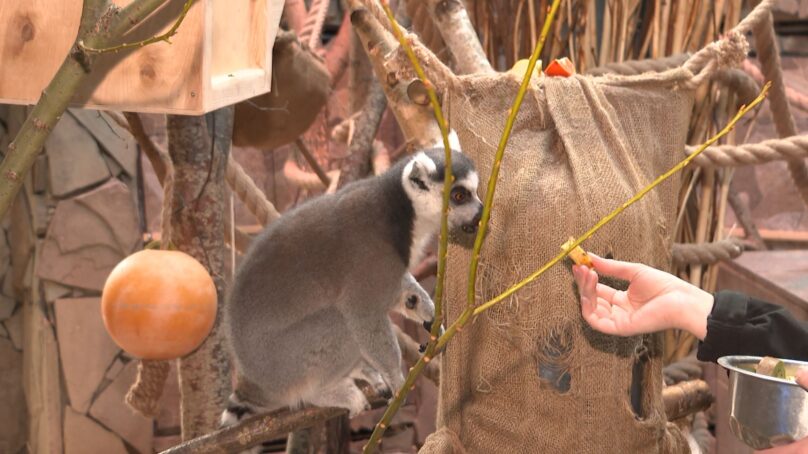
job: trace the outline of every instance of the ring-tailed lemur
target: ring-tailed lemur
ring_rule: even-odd
[[[352,379],[363,378],[380,391],[393,392],[403,384],[399,347],[387,312],[403,302],[405,315],[430,323],[435,309],[425,292],[410,308],[400,294],[407,285],[418,285],[406,271],[422,259],[425,245],[439,232],[444,171],[444,150],[430,149],[403,160],[383,174],[347,185],[336,193],[317,197],[286,213],[267,228],[255,241],[236,274],[224,312],[226,336],[231,347],[237,374],[237,386],[222,417],[223,423],[238,421],[244,413],[307,404],[348,409],[352,416],[368,408],[368,401]],[[450,241],[470,248],[476,236],[482,205],[476,193],[479,179],[471,160],[457,150],[452,152],[453,181],[449,217]]]

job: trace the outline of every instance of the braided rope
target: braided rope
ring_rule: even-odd
[[[696,357],[691,355],[683,358],[666,366],[662,369],[665,384],[668,386],[682,382],[702,378],[702,370],[699,362]]]
[[[230,154],[228,160],[225,178],[231,189],[248,209],[257,219],[261,225],[267,225],[281,216],[272,203],[266,197],[263,191],[258,187],[250,176],[246,173],[241,165]]]
[[[125,397],[125,402],[133,409],[145,417],[149,418],[157,416],[158,405],[159,400],[162,394],[164,385],[169,373],[170,366],[167,361],[162,361],[140,360],[138,367],[136,380],[129,390]]]
[[[311,49],[315,50],[321,47],[321,36],[323,25],[328,11],[330,0],[313,0],[308,12],[300,34],[300,42],[305,44]]]
[[[753,78],[743,71],[735,68],[718,71],[713,74],[713,79],[724,86],[737,95],[739,105],[746,105],[756,98],[760,91],[760,86]]]
[[[763,18],[762,22],[755,27],[754,34],[758,55],[765,78],[771,81],[772,85],[769,95],[769,106],[778,136],[783,139],[797,134],[794,119],[791,114],[783,80],[779,51],[774,33],[772,14],[768,12]],[[808,168],[803,160],[788,160],[788,168],[795,186],[801,197],[804,204],[808,205]]]
[[[808,95],[798,91],[789,86],[785,86],[786,95],[789,101],[791,106],[795,107],[804,112],[808,112]],[[758,67],[748,59],[742,63],[742,70],[756,81],[758,84],[762,84],[764,80],[764,76]]]
[[[722,260],[728,260],[737,257],[742,253],[743,249],[739,241],[731,238],[709,243],[691,244],[675,243],[672,248],[673,263],[680,266],[684,265],[701,264],[703,265],[712,264]]]
[[[125,397],[125,401],[132,409],[148,418],[156,416],[159,403],[170,366],[167,361],[139,360],[136,382],[131,386]],[[161,147],[154,147],[164,165],[165,173],[163,180],[163,201],[161,209],[161,233],[160,248],[167,251],[171,244],[171,220],[173,209],[173,202],[175,175],[175,170],[170,156],[167,150]]]
[[[630,75],[636,75],[648,72],[662,72],[666,70],[681,66],[691,55],[687,53],[681,53],[666,57],[654,59],[628,60],[623,62],[610,63],[590,69],[585,72],[589,75],[600,76],[607,74]]]
[[[735,167],[747,165],[756,165],[778,160],[794,160],[808,157],[808,134],[792,136],[782,139],[771,139],[756,143],[750,143],[738,145],[714,145],[709,147],[693,160],[693,164],[704,167]],[[687,155],[693,154],[697,147],[687,145],[686,150]]]

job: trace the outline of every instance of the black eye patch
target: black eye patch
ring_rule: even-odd
[[[427,191],[429,189],[428,188],[424,181],[416,177],[410,177],[410,181],[412,182],[421,190]]]

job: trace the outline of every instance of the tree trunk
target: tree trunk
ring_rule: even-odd
[[[223,233],[225,206],[225,174],[233,122],[233,108],[223,108],[204,117],[168,116],[169,152],[175,167],[175,182],[172,218],[172,240],[179,249],[191,255],[204,265],[213,278],[217,289],[219,308],[223,303],[225,288],[224,266],[225,250]],[[230,364],[221,333],[221,318],[219,314],[211,334],[195,352],[179,360],[179,373],[181,393],[181,412],[182,440],[188,440],[213,431],[219,426],[219,417],[230,391]]]

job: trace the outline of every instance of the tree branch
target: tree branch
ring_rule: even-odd
[[[387,107],[387,99],[379,81],[373,77],[364,104],[356,121],[356,128],[349,146],[348,156],[343,162],[339,184],[340,187],[364,177],[371,173],[371,158],[373,141],[377,133],[383,114]]]
[[[163,41],[170,44],[170,38],[176,34],[179,27],[185,18],[189,9],[195,0],[187,0],[179,16],[171,28],[166,32],[160,35],[154,36],[147,39],[136,42],[129,43],[125,43],[114,46],[102,48],[94,48],[86,46],[82,41],[78,41],[78,47],[84,52],[94,54],[106,53],[141,47],[158,42]]]
[[[396,118],[408,143],[418,147],[434,144],[439,141],[441,136],[439,128],[429,107],[416,104],[408,97],[407,88],[412,80],[400,80],[397,74],[385,65],[385,57],[390,55],[397,47],[396,40],[376,19],[369,11],[362,7],[357,5],[355,1],[349,1],[353,6],[351,14],[351,23],[369,55],[375,73],[387,98],[389,106]]]
[[[258,415],[242,420],[237,424],[188,441],[162,452],[161,454],[199,454],[229,452],[239,452],[262,443],[270,441],[300,429],[311,427],[319,423],[347,413],[345,409],[335,408],[327,408],[309,407],[297,411],[279,410],[263,415]],[[369,385],[361,387],[373,409],[385,405],[386,400],[373,393]]]
[[[440,33],[444,41],[454,57],[459,73],[463,74],[486,73],[493,73],[494,71],[483,50],[475,29],[469,17],[462,0],[427,0],[428,10],[432,19]]]

